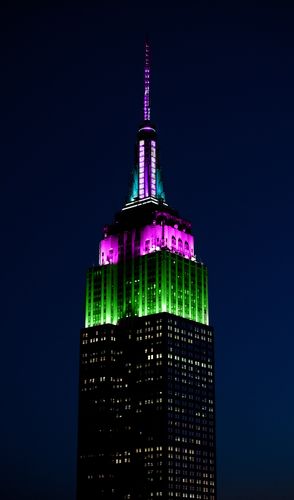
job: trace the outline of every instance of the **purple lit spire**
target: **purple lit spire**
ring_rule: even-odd
[[[161,173],[158,160],[157,137],[156,130],[150,122],[150,44],[146,38],[145,43],[144,79],[144,121],[141,125],[138,131],[135,165],[132,176],[132,181],[130,193],[128,201],[130,203],[140,200],[144,200],[150,198],[165,201],[165,197],[161,177]]]
[[[144,121],[150,121],[150,48],[149,43],[146,39],[145,42],[145,55],[144,76]]]

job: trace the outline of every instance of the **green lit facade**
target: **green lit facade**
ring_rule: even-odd
[[[151,315],[162,312],[166,312],[204,324],[208,324],[208,290],[207,267],[201,263],[195,262],[165,250],[161,250],[156,252],[125,261],[117,264],[93,267],[89,269],[87,276],[86,295],[86,307],[85,326],[90,327],[103,324],[116,324],[122,318]]]

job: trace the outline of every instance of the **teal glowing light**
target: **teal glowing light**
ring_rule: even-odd
[[[138,197],[138,167],[135,167],[133,170],[132,175],[131,186],[131,190],[130,195],[128,201],[130,202],[135,201]]]
[[[157,198],[162,199],[164,202],[165,200],[165,194],[163,188],[163,184],[162,180],[161,171],[160,169],[157,169],[156,182],[156,188]]]

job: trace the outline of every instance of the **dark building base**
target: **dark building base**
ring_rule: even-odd
[[[81,330],[78,477],[77,500],[124,499],[178,499],[216,500],[214,362],[213,331],[211,327],[167,313],[162,313],[143,317],[129,318],[121,321],[118,325],[101,325]]]

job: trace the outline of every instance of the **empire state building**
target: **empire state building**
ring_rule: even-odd
[[[150,47],[146,41],[144,73],[144,117],[137,133],[136,152],[128,199],[111,224],[105,226],[99,249],[99,262],[88,270],[86,281],[85,324],[80,337],[80,361],[77,500],[119,499],[124,500],[190,499],[216,500],[215,409],[214,364],[214,332],[209,323],[207,267],[197,259],[191,224],[167,203],[164,190],[159,160],[157,132],[150,115]]]

